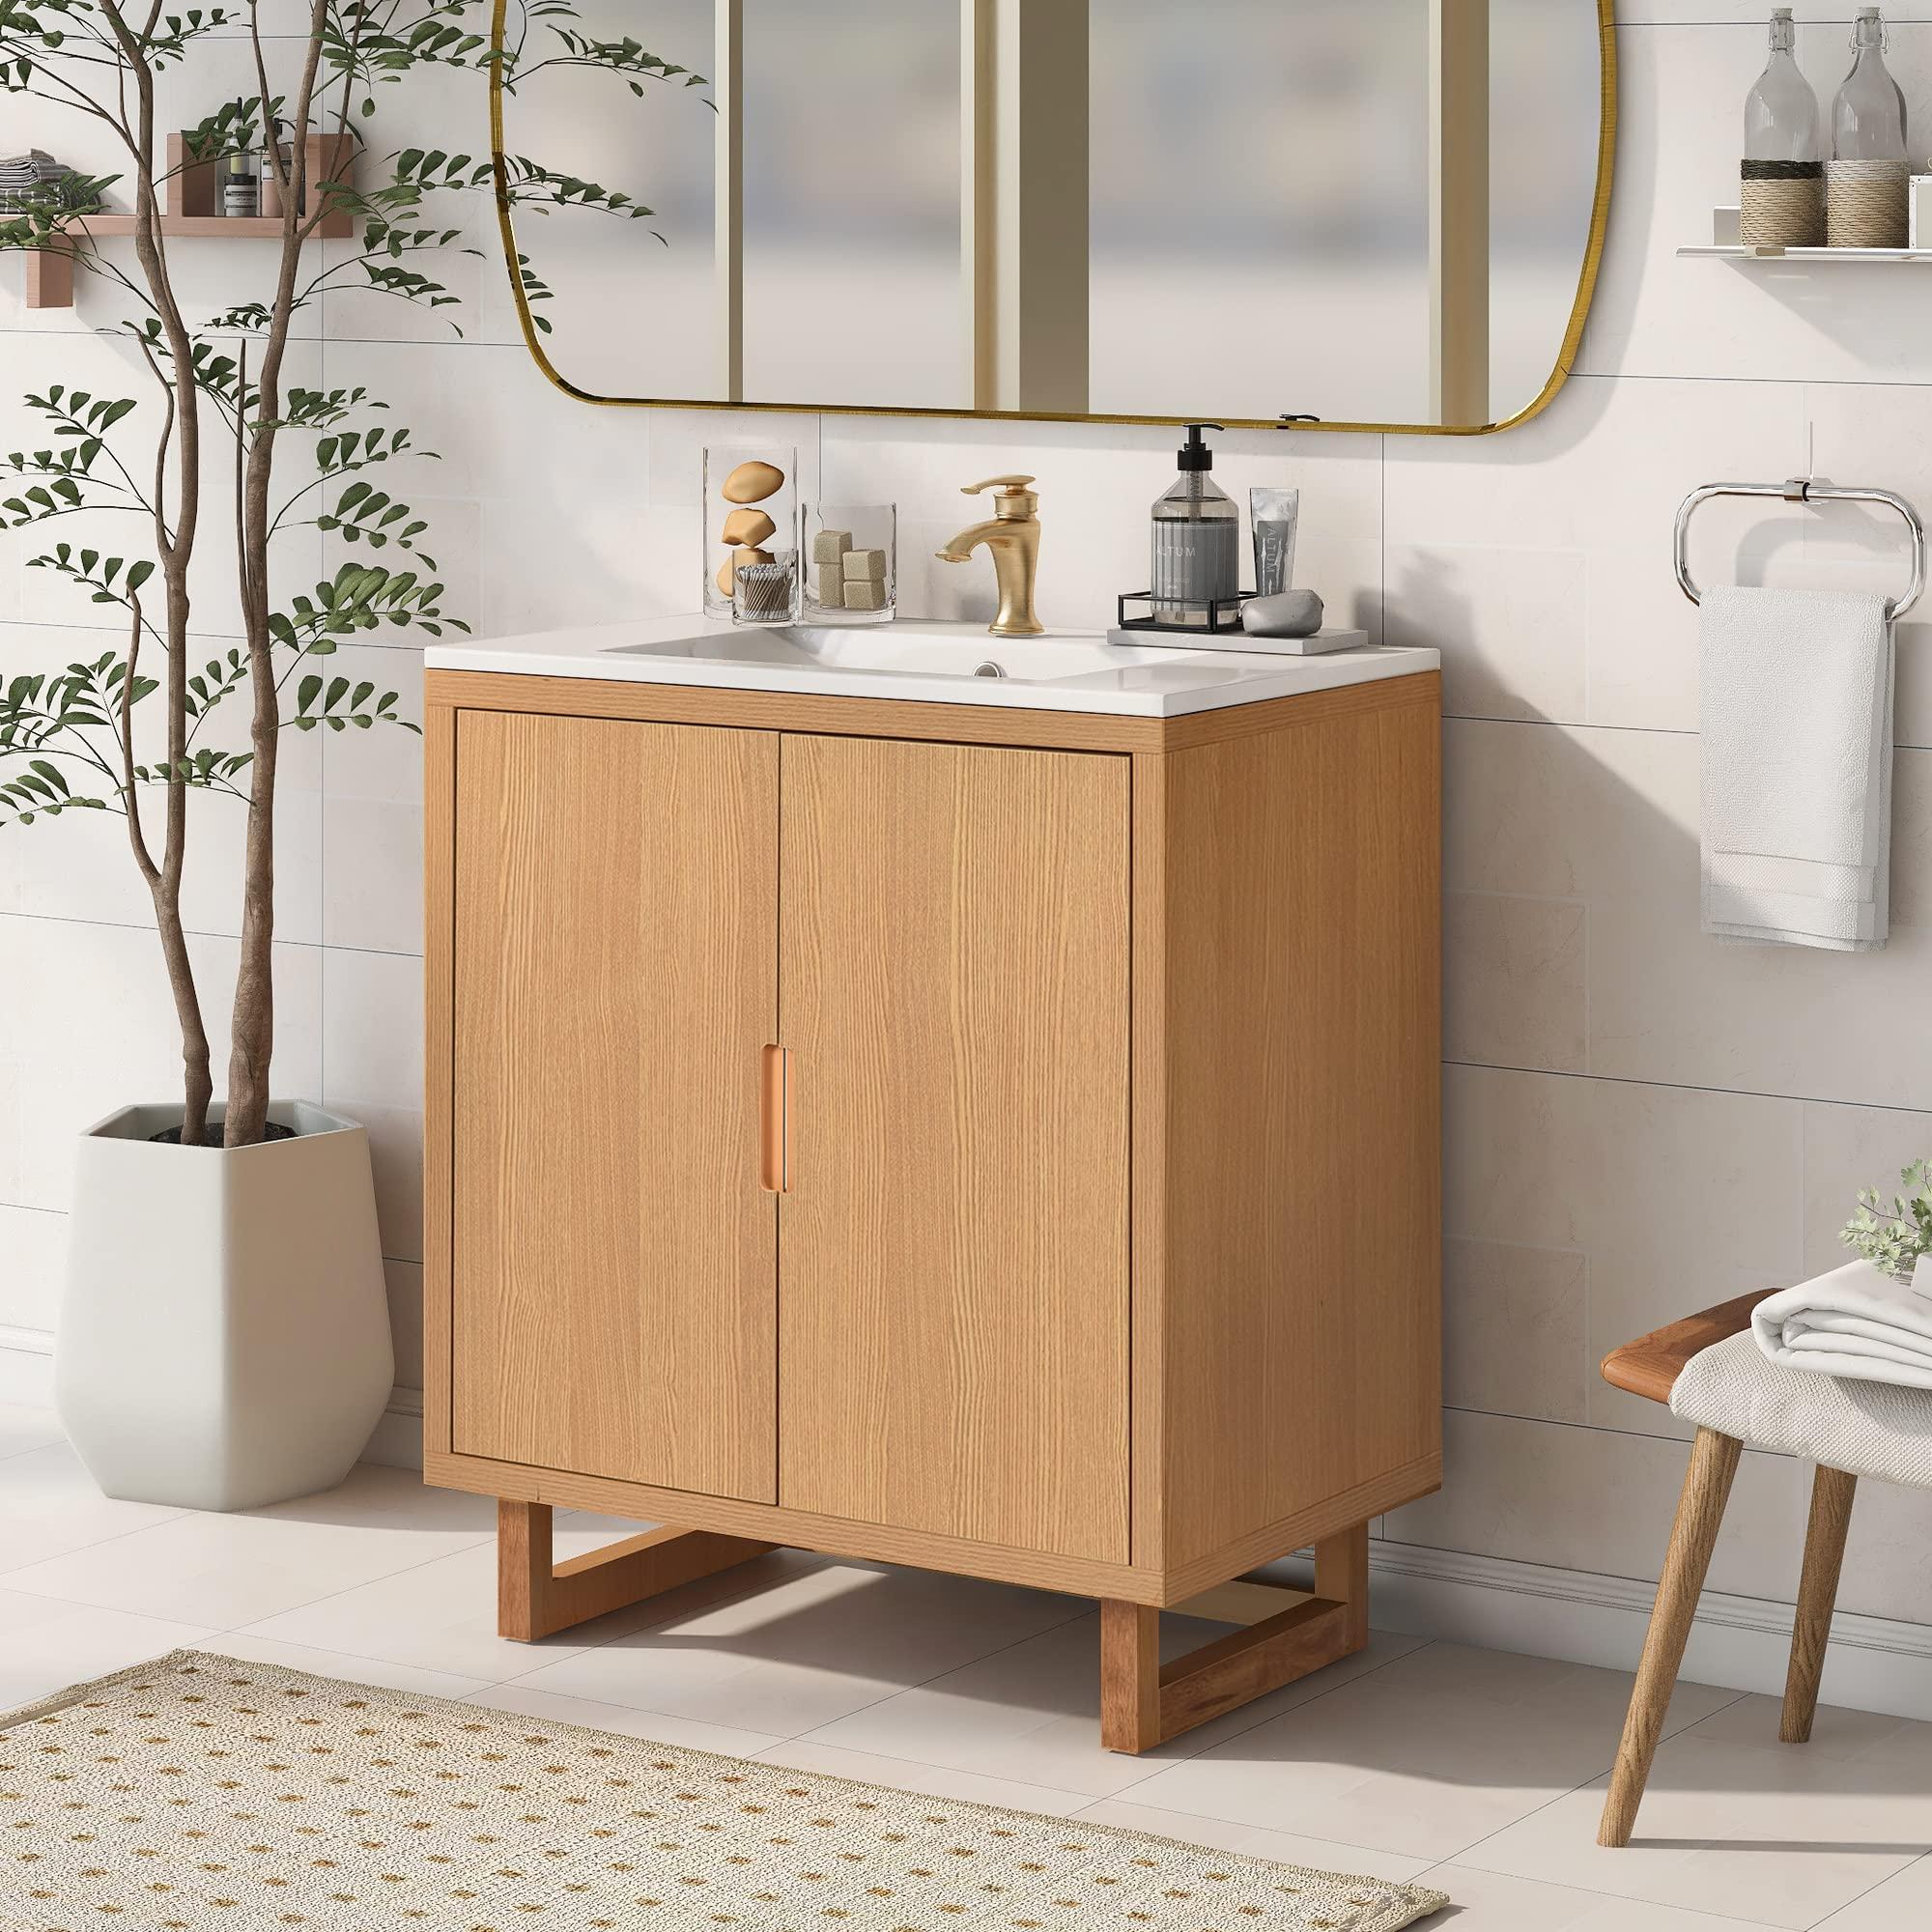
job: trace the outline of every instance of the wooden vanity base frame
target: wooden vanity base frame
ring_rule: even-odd
[[[1367,1639],[1367,1524],[1363,1523],[1316,1545],[1316,1593],[1288,1609],[1165,1664],[1159,1659],[1159,1609],[1115,1599],[1101,1602],[1101,1739],[1106,1749],[1138,1754],[1365,1647]]]
[[[498,1499],[498,1633],[507,1639],[528,1642],[763,1555],[777,1545],[709,1532],[660,1527],[560,1564],[553,1564],[551,1505]]]

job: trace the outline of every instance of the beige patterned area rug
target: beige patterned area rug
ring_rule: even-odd
[[[656,1932],[731,1926],[751,1932],[999,1932],[1048,1927],[1088,1932],[1396,1932],[1447,1903],[1429,1889],[1263,1861],[1112,1829],[894,1791],[194,1652],[183,1652],[58,1694],[0,1720],[0,1926],[11,1932],[268,1932],[300,1926],[319,1932]]]

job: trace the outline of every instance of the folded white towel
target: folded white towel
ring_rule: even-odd
[[[1932,1297],[1861,1260],[1765,1298],[1753,1311],[1752,1331],[1760,1349],[1773,1362],[1836,1377],[1932,1390]]]
[[[1850,951],[1876,950],[1888,937],[1891,803],[1893,641],[1885,600],[1868,595],[1717,586],[1703,593],[1701,618],[1702,929],[1717,936]]]

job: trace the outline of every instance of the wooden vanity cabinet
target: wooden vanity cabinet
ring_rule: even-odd
[[[1438,679],[1431,672],[1169,721],[441,670],[428,674],[427,1479],[500,1499],[502,1627],[529,1638],[784,1544],[1036,1584],[1103,1600],[1103,1735],[1134,1750],[1356,1647],[1365,1639],[1368,1520],[1438,1485]],[[1163,1670],[1157,1611],[1313,1543],[1317,1595]],[[586,1507],[668,1525],[572,1565],[550,1561],[550,1506]]]

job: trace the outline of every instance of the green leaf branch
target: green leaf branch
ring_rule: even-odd
[[[258,0],[163,10],[116,0],[0,0],[0,94],[58,106],[107,155],[105,165],[36,190],[0,217],[0,253],[62,249],[111,311],[87,318],[136,372],[133,396],[52,384],[25,399],[44,444],[0,455],[0,534],[114,510],[114,543],[48,541],[30,557],[122,640],[59,670],[0,674],[0,826],[30,826],[85,810],[123,817],[132,863],[150,894],[182,1044],[185,1144],[204,1139],[213,1096],[211,1043],[182,913],[195,793],[224,798],[247,813],[224,1137],[233,1146],[261,1139],[270,1088],[277,756],[282,735],[415,727],[386,682],[317,668],[353,640],[467,633],[429,554],[430,523],[390,481],[430,451],[364,386],[302,386],[287,368],[294,320],[332,291],[355,289],[455,320],[462,303],[443,264],[469,253],[466,198],[502,193],[532,208],[648,220],[647,201],[523,156],[507,163],[421,144],[378,155],[369,139],[379,93],[427,69],[526,85],[547,70],[599,70],[633,97],[704,82],[634,40],[587,32],[574,0],[512,0],[516,29],[500,63],[490,47],[491,0],[300,0],[307,22],[296,35],[266,36]],[[281,206],[278,245],[247,258],[263,274],[211,318],[186,313],[162,210],[180,175],[242,154],[261,156]],[[201,93],[235,92],[231,57],[239,40],[250,75],[238,96],[188,129],[172,164],[156,82],[192,94],[197,58],[209,58]],[[331,574],[290,594],[278,534],[308,526],[351,554]],[[209,578],[205,523],[226,510],[234,529],[233,596],[212,620],[196,609]],[[88,231],[110,198],[133,211],[131,248]],[[315,154],[349,156],[318,182],[307,177]],[[325,220],[351,233],[307,251]],[[549,294],[524,262],[517,266],[532,300]]]

